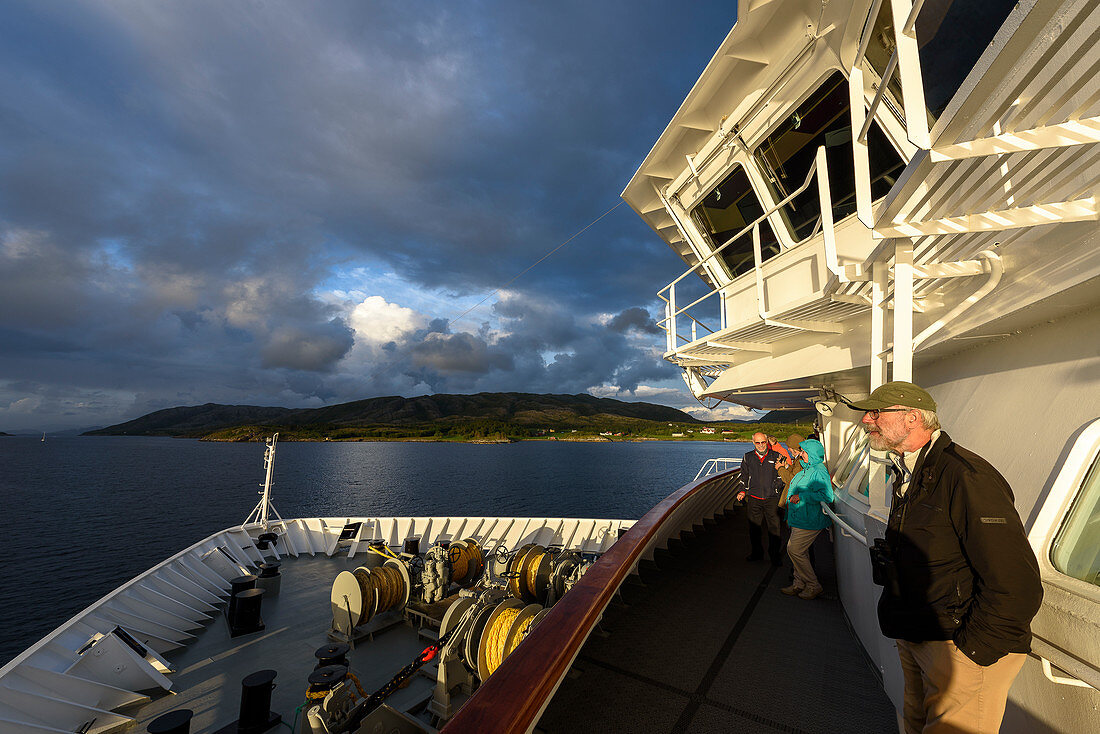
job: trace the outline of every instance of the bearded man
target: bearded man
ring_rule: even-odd
[[[881,385],[865,400],[850,404],[853,409],[864,411],[862,422],[872,449],[888,451],[893,462],[893,495],[885,541],[879,539],[871,552],[877,582],[885,585],[877,608],[882,633],[896,640],[905,680],[904,727],[906,734],[953,732],[995,733],[999,730],[1010,686],[1022,667],[1031,642],[1030,623],[1042,603],[1042,590],[1037,559],[1029,544],[1008,483],[986,460],[955,443],[940,427],[935,401],[927,391],[911,383],[897,381]]]

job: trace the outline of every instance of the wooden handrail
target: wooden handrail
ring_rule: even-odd
[[[714,483],[735,477],[740,470],[735,468],[685,485],[655,506],[603,554],[568,593],[551,608],[546,617],[482,685],[442,730],[443,734],[508,734],[531,731],[611,599],[666,523],[673,520],[681,524],[676,512],[690,499]]]

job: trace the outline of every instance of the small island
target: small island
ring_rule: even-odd
[[[747,441],[757,431],[785,437],[792,432],[809,433],[813,411],[770,413],[757,422],[704,422],[674,408],[648,403],[633,403],[586,395],[545,395],[521,393],[482,393],[474,395],[435,395],[412,398],[382,397],[311,409],[209,404],[167,408],[118,425],[87,432],[83,435],[171,436],[214,441],[261,441],[277,431],[282,441],[436,441],[496,444],[526,440],[603,442],[665,440],[688,441]]]

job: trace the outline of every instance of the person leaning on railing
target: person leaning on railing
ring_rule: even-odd
[[[794,577],[792,584],[782,589],[782,593],[810,600],[820,595],[823,589],[816,576],[808,554],[809,549],[820,532],[831,525],[831,521],[821,510],[820,502],[831,502],[835,499],[829,474],[824,464],[824,446],[818,441],[811,438],[801,441],[796,452],[804,466],[791,480],[788,489],[787,522],[791,529],[786,551],[792,562]]]

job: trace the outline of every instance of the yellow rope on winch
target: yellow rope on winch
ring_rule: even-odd
[[[534,550],[530,552],[525,560],[526,572],[525,576],[527,589],[533,599],[538,599],[537,582],[537,578],[540,564],[545,553],[541,546],[537,546],[540,552],[536,553]]]
[[[520,608],[507,608],[498,614],[489,632],[489,638],[486,645],[486,667],[491,675],[498,668],[505,656],[504,648],[507,638],[508,631],[520,611]]]
[[[450,555],[452,566],[451,576],[453,582],[462,585],[472,581],[471,574],[480,573],[480,568],[483,564],[484,557],[480,547],[473,539],[455,543],[450,545],[448,551]]]
[[[535,617],[533,615],[521,623],[521,624],[504,653],[505,658],[512,653],[519,644],[526,637],[529,632]]]
[[[452,581],[456,583],[460,583],[464,580],[469,569],[469,556],[465,547],[460,547],[452,546],[455,550],[452,563]]]

